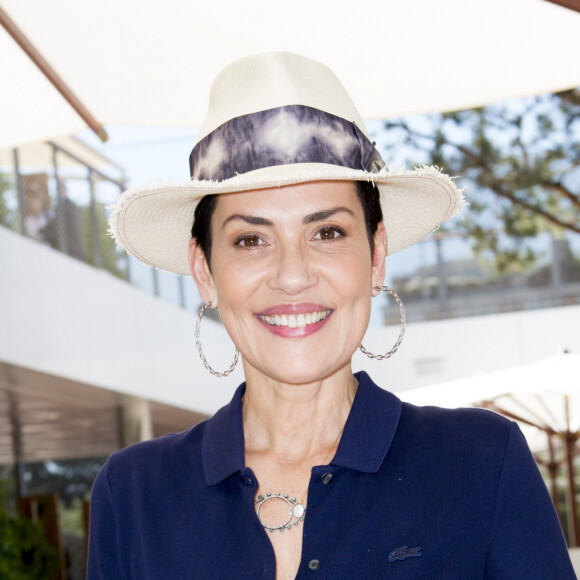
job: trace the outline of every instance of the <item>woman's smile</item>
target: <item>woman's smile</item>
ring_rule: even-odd
[[[269,331],[278,336],[285,338],[301,338],[309,336],[315,333],[324,326],[333,312],[333,310],[319,305],[307,303],[300,303],[298,304],[286,304],[274,306],[255,316]]]

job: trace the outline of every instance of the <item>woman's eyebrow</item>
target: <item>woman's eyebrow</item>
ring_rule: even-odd
[[[346,207],[337,207],[332,209],[316,212],[308,215],[303,219],[303,223],[307,224],[311,223],[325,220],[340,212],[345,212],[349,213],[352,217],[356,217],[353,211]]]
[[[346,207],[338,207],[309,214],[303,218],[303,223],[308,224],[320,221],[323,221],[340,212],[346,212],[355,217],[355,215],[353,211]],[[233,221],[240,220],[252,225],[274,226],[274,222],[265,218],[250,215],[238,214],[237,213],[230,216],[224,220],[222,227],[228,223]]]
[[[240,220],[253,225],[257,225],[274,226],[273,222],[264,218],[249,215],[237,214],[232,214],[223,222],[222,227],[231,221]]]

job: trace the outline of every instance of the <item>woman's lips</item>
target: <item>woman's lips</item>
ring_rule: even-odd
[[[332,314],[333,310],[325,308],[319,305],[309,304],[298,304],[294,305],[282,305],[270,308],[264,312],[255,316],[270,332],[276,335],[287,338],[295,338],[308,336],[316,332],[321,329]]]
[[[284,314],[289,315],[294,315],[318,312],[329,310],[327,306],[315,303],[298,303],[292,304],[281,304],[270,307],[258,314],[261,316],[265,316],[280,315]]]

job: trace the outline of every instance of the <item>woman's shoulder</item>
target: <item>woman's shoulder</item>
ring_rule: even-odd
[[[169,434],[153,439],[133,444],[111,454],[106,465],[108,471],[123,472],[133,472],[143,470],[166,469],[172,464],[180,464],[186,460],[191,461],[201,457],[201,449],[203,437],[207,421],[204,421],[182,432]]]
[[[509,443],[522,439],[520,430],[516,423],[494,412],[488,410],[475,408],[465,408],[451,409],[432,406],[422,407],[403,402],[399,427],[407,439],[411,438],[417,445],[443,447],[457,451],[463,449],[470,452],[486,453],[500,453],[506,450]]]
[[[454,481],[460,481],[488,497],[495,497],[498,483],[502,478],[511,479],[515,474],[524,472],[531,476],[536,467],[524,436],[516,423],[490,411],[472,408],[450,409],[435,407],[420,407],[403,403],[398,427],[390,449],[390,458],[393,465],[412,465],[415,472],[436,474],[437,481],[444,482],[444,486],[452,486]]]
[[[457,408],[447,408],[435,406],[419,406],[403,401],[402,406],[403,413],[407,415],[411,420],[428,422],[434,426],[442,425],[449,426],[455,425],[460,428],[489,429],[509,430],[513,422],[494,412],[486,409],[469,407]]]

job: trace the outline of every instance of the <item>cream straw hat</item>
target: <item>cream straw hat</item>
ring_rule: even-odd
[[[211,89],[209,110],[190,158],[191,180],[182,184],[129,189],[120,197],[110,221],[112,233],[120,246],[145,263],[177,274],[189,274],[188,247],[195,208],[200,199],[206,195],[237,192],[315,181],[332,180],[371,181],[378,186],[387,234],[387,253],[392,254],[420,240],[458,212],[464,204],[463,196],[450,178],[433,167],[396,172],[390,171],[369,139],[363,122],[348,94],[333,72],[321,63],[293,53],[277,52],[246,57],[232,63],[219,74]]]

